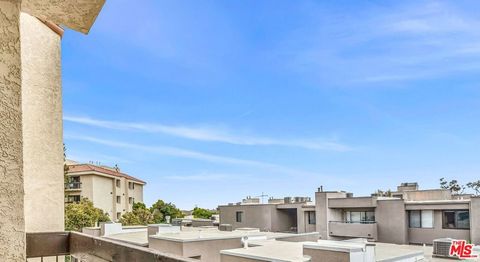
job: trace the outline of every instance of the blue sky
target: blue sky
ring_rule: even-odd
[[[118,164],[123,171],[147,181],[144,200],[148,205],[160,198],[187,209],[199,206],[212,208],[220,204],[239,201],[244,196],[266,194],[276,197],[291,195],[312,196],[318,185],[330,190],[347,190],[359,195],[367,195],[378,189],[393,189],[401,182],[418,181],[422,188],[438,187],[438,178],[458,179],[462,182],[479,179],[480,170],[480,16],[480,4],[476,1],[219,1],[142,1],[108,0],[89,36],[67,31],[63,41],[64,133],[68,157],[82,162],[97,161],[107,165]]]

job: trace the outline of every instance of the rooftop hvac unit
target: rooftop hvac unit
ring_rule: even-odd
[[[449,257],[456,258],[449,255],[450,246],[451,246],[453,240],[455,239],[447,238],[440,238],[442,239],[437,239],[433,240],[433,256],[440,257]]]

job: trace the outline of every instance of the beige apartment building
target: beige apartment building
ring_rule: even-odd
[[[441,189],[420,190],[417,183],[403,183],[398,187],[397,191],[384,195],[373,194],[366,197],[354,197],[353,194],[342,191],[324,191],[320,187],[315,194],[315,202],[303,202],[297,203],[293,201],[288,203],[275,201],[264,204],[255,203],[251,201],[219,206],[220,216],[220,224],[231,224],[233,228],[250,227],[255,227],[265,231],[283,232],[288,231],[300,233],[318,231],[322,239],[339,240],[354,238],[366,238],[374,241],[399,244],[432,244],[434,239],[445,238],[464,239],[480,245],[480,197],[468,195],[453,195],[449,190]]]
[[[93,202],[94,206],[101,209],[108,214],[113,221],[119,220],[124,213],[132,211],[133,203],[139,202],[143,202],[143,187],[147,184],[144,181],[121,172],[119,169],[109,167],[90,164],[69,164],[67,174],[69,181],[65,186],[66,195],[65,202],[78,202],[82,197],[87,198]]]

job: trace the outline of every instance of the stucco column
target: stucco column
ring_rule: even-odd
[[[62,114],[60,51],[61,39],[59,35],[38,19],[28,14],[22,12],[20,18],[22,73],[23,152],[24,161],[25,223],[26,232],[64,231],[64,200],[63,153]]]
[[[473,197],[471,198],[470,209],[470,235],[472,243],[477,244],[475,245],[480,245],[480,196],[476,196],[478,197]]]
[[[24,197],[23,170],[22,129],[21,79],[20,31],[20,0],[0,0],[0,261],[25,261],[26,257],[25,246]]]

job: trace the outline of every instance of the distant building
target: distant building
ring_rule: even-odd
[[[274,232],[292,232],[297,233],[314,232],[316,228],[315,225],[316,221],[315,216],[315,206],[313,202],[310,202],[310,198],[306,197],[287,197],[283,199],[276,199],[270,198],[267,204],[261,204],[254,199],[247,197],[246,202],[245,200],[240,203],[219,206],[220,218],[220,224],[231,224],[233,229],[249,227],[252,228],[258,228],[263,231]]]
[[[468,195],[454,195],[448,190],[442,189],[420,190],[417,183],[403,183],[393,192],[379,192],[367,197],[354,197],[352,193],[341,191],[324,191],[321,187],[315,194],[315,202],[310,202],[300,198],[271,199],[268,204],[249,204],[241,203],[219,206],[220,214],[220,224],[230,224],[233,228],[248,227],[259,228],[264,231],[283,232],[287,231],[300,233],[307,232],[319,232],[322,239],[340,240],[354,238],[365,238],[375,241],[400,244],[432,244],[434,239],[443,238],[465,239],[480,245],[480,197]]]
[[[90,164],[67,163],[68,167],[67,175],[69,182],[65,184],[66,196],[65,202],[78,202],[83,197],[87,198],[93,202],[94,206],[101,209],[109,215],[113,221],[120,219],[123,214],[127,212],[132,211],[133,203],[138,202],[143,202],[143,187],[147,184],[144,181],[121,172],[117,169],[109,167]]]

